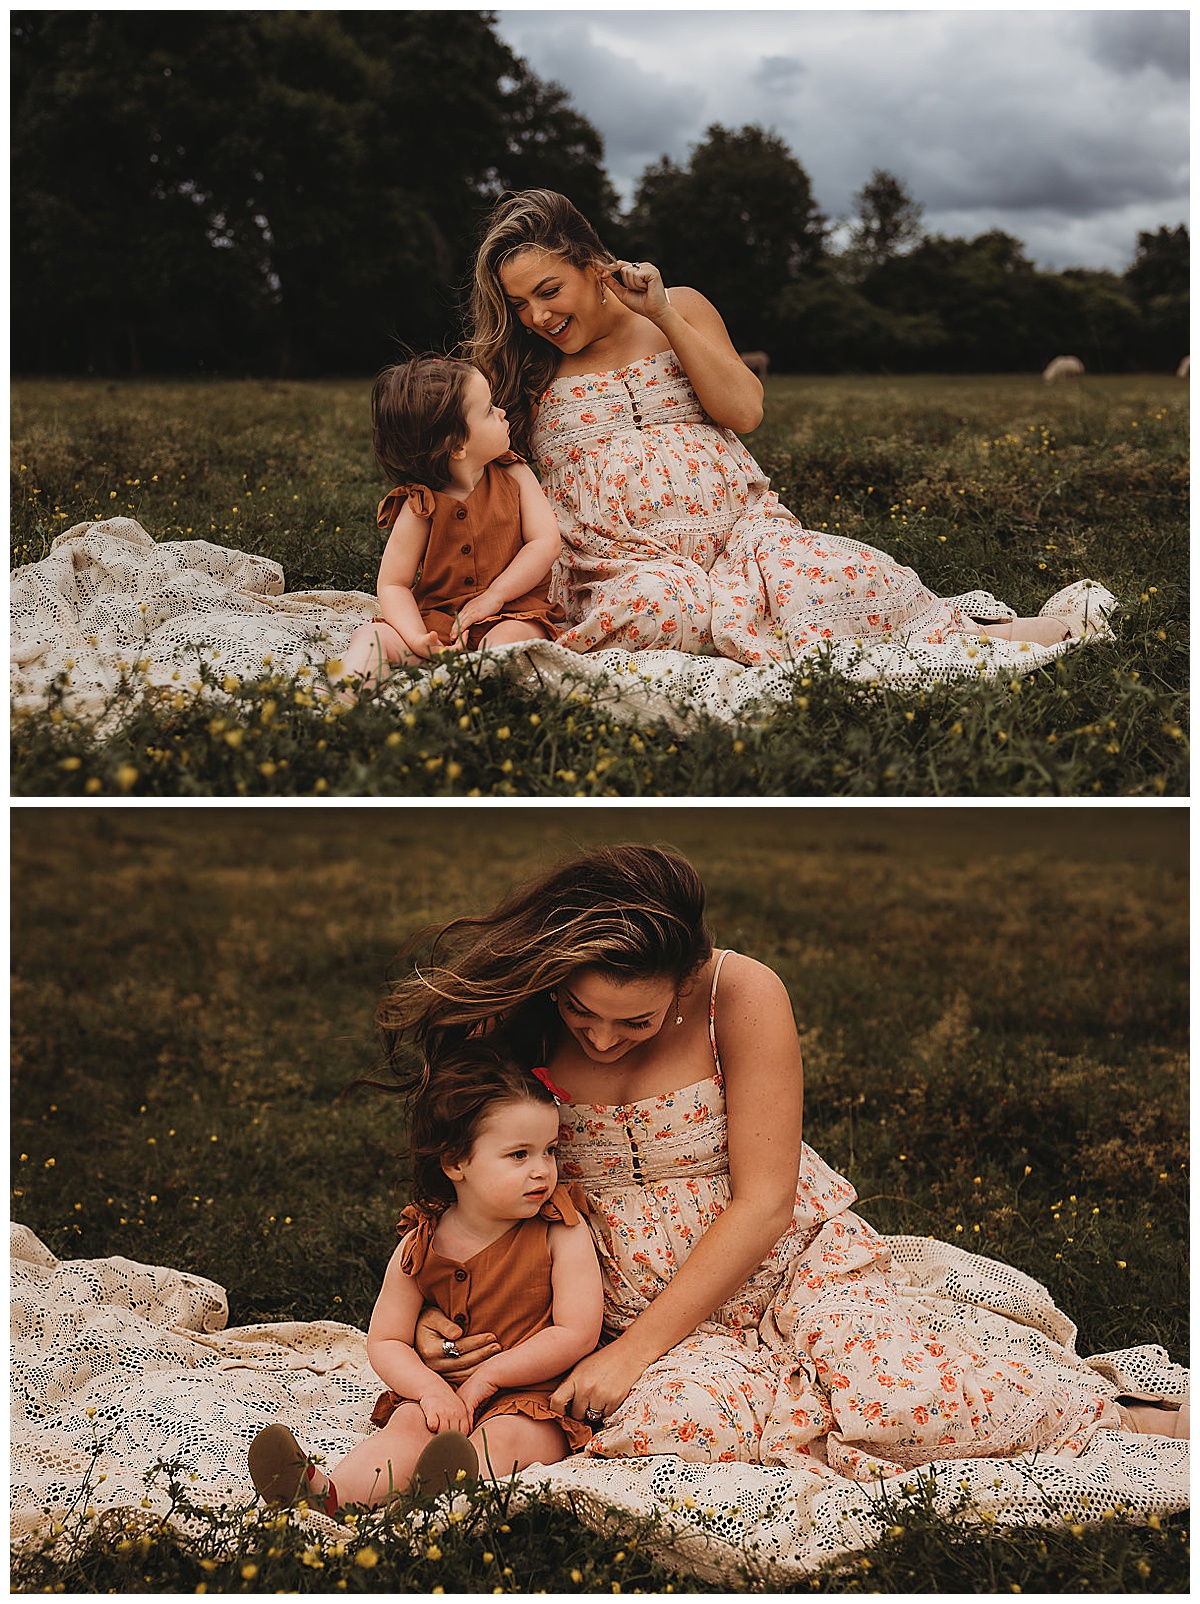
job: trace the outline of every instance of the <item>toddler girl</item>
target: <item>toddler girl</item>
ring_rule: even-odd
[[[592,1237],[566,1188],[557,1186],[558,1099],[544,1070],[526,1071],[491,1047],[471,1042],[427,1073],[411,1105],[410,1148],[413,1200],[398,1222],[401,1240],[389,1264],[368,1330],[367,1351],[372,1368],[388,1384],[371,1417],[383,1429],[359,1444],[326,1475],[310,1463],[292,1433],[281,1423],[267,1427],[252,1442],[248,1458],[255,1487],[269,1503],[291,1504],[301,1493],[331,1514],[340,1506],[378,1504],[418,1483],[436,1488],[477,1473],[480,1456],[497,1477],[534,1463],[553,1463],[591,1438],[590,1426],[552,1411],[549,1396],[575,1363],[595,1348],[602,1325],[602,1287]],[[412,1345],[417,1317],[428,1302],[468,1332],[493,1332],[502,1350],[480,1364],[456,1389],[421,1362]]]
[[[562,614],[549,600],[549,575],[560,546],[556,518],[530,469],[509,448],[509,430],[503,409],[493,406],[490,385],[479,370],[466,361],[424,355],[383,370],[372,394],[373,441],[377,459],[395,486],[379,505],[378,524],[392,531],[381,561],[377,585],[380,616],[356,629],[343,656],[344,672],[367,679],[386,676],[388,664],[417,662],[445,647],[473,648],[554,636]]]

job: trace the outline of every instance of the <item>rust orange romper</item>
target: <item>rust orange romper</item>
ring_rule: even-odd
[[[376,520],[380,528],[390,530],[406,500],[417,516],[431,520],[429,537],[419,577],[412,592],[428,629],[435,631],[443,644],[450,645],[457,613],[503,572],[522,549],[519,487],[503,466],[523,460],[511,450],[486,466],[482,478],[465,501],[416,483],[397,487],[381,500]],[[552,640],[565,622],[560,606],[549,601],[549,573],[537,587],[507,603],[502,611],[469,626],[467,649],[476,649],[489,630],[502,620],[531,620],[540,623]]]
[[[403,1270],[414,1279],[426,1299],[461,1326],[464,1331],[492,1331],[505,1351],[552,1325],[552,1286],[548,1233],[551,1222],[588,1229],[568,1187],[559,1185],[534,1218],[520,1222],[486,1248],[462,1263],[442,1256],[432,1245],[438,1218],[411,1204],[403,1211],[397,1228],[402,1236],[411,1233],[400,1262]],[[548,1398],[563,1379],[561,1375],[532,1386],[499,1390],[478,1409],[472,1430],[494,1415],[515,1414],[553,1421],[562,1428],[572,1450],[588,1443],[593,1432],[585,1423],[554,1413]],[[405,1398],[388,1388],[378,1399],[371,1416],[372,1424],[382,1427]]]

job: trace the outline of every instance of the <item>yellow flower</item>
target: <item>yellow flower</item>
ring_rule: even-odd
[[[244,736],[244,732],[240,729],[234,729],[226,732],[223,737],[226,743],[232,748],[236,750],[242,743]]]
[[[240,1572],[241,1577],[247,1581],[253,1580],[258,1574],[259,1567],[255,1564],[251,1563],[247,1563],[242,1566]]]
[[[118,767],[116,778],[120,790],[127,792],[135,785],[139,776],[139,770],[129,763]]]
[[[379,1562],[379,1553],[373,1546],[367,1546],[358,1552],[355,1558],[355,1564],[364,1569],[373,1569]]]
[[[441,1548],[436,1544],[430,1544],[426,1551],[426,1558],[431,1561],[438,1561],[443,1557]]]

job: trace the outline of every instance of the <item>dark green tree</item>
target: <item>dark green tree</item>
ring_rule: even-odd
[[[850,237],[850,256],[864,271],[888,261],[907,246],[914,245],[920,237],[923,208],[913,197],[904,182],[886,170],[876,169],[869,181],[856,195],[857,222]]]
[[[773,327],[770,309],[784,287],[811,269],[824,253],[825,220],[815,205],[808,175],[779,136],[752,125],[733,131],[714,123],[683,169],[665,157],[644,172],[628,222],[632,251],[659,264],[669,282],[688,284],[705,293],[724,315],[734,341],[741,346],[769,345]]]
[[[16,366],[106,371],[208,369],[302,373],[371,369],[390,357],[396,340],[415,346],[442,343],[457,334],[457,296],[480,219],[500,189],[537,183],[562,188],[603,223],[614,207],[598,134],[497,38],[489,14],[476,12],[166,12],[13,14],[13,353]]]
[[[1141,313],[1143,321],[1143,365],[1150,368],[1173,368],[1190,348],[1190,240],[1186,225],[1181,224],[1173,229],[1162,227],[1154,232],[1139,232],[1134,260],[1124,276],[1125,283]]]

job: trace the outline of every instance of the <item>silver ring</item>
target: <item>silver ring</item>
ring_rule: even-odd
[[[442,1339],[442,1349],[445,1357],[458,1359],[462,1357],[460,1352],[454,1340],[449,1338]]]
[[[594,1426],[602,1423],[604,1417],[600,1411],[593,1409],[587,1409],[584,1414],[584,1419],[586,1423]]]

